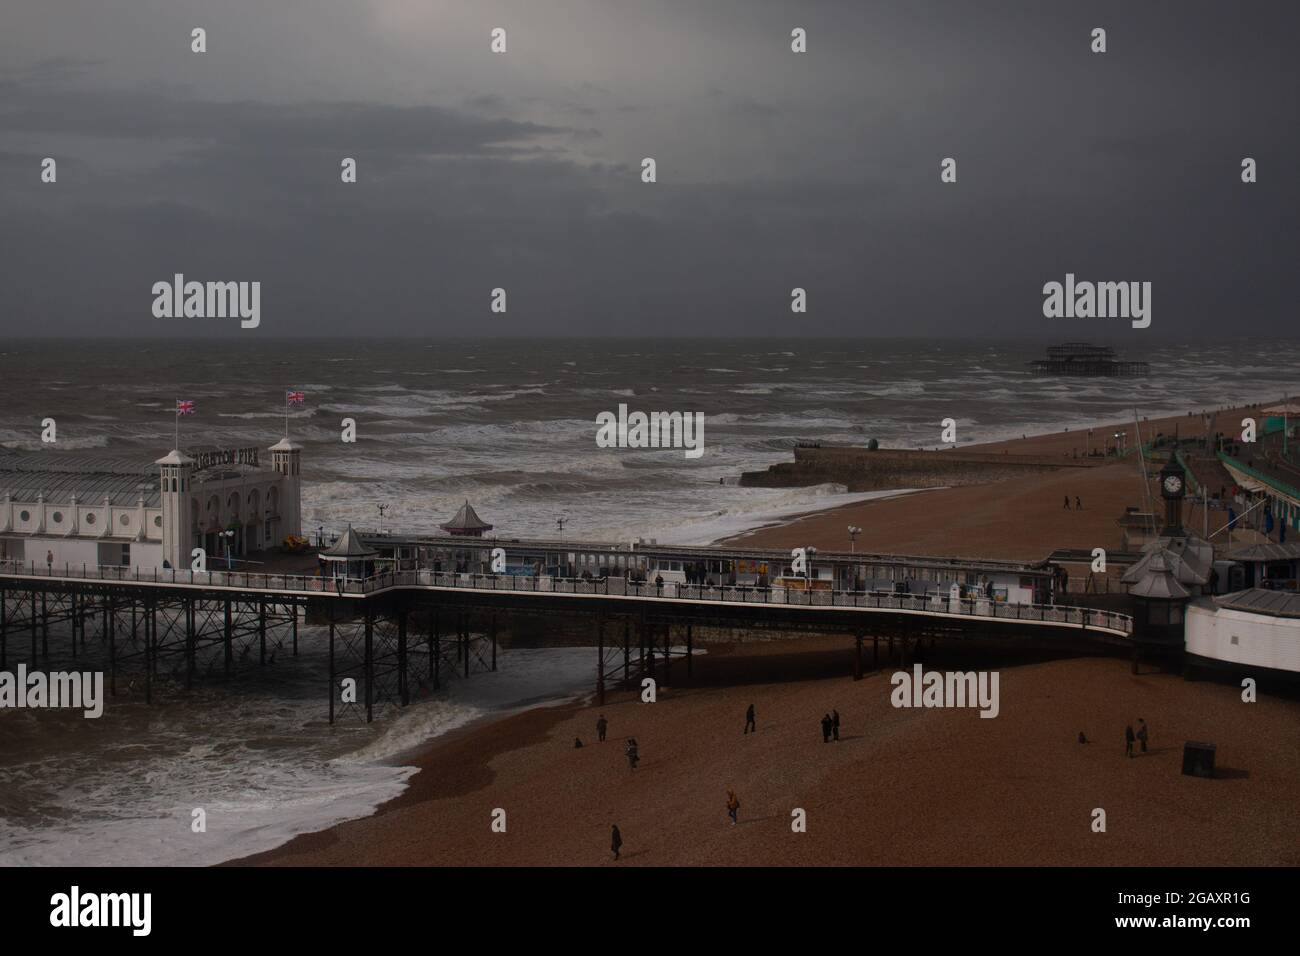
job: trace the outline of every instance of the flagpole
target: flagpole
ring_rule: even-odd
[[[287,441],[289,435],[289,393],[286,389],[285,396],[285,429],[284,436]]]
[[[174,411],[175,419],[175,443],[174,447],[179,451],[179,420],[180,414],[179,403],[179,399],[175,399],[175,407]]]

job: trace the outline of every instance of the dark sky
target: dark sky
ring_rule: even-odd
[[[763,0],[274,0],[8,0],[0,21],[0,334],[20,336],[571,335],[902,335],[1190,340],[1215,335],[1295,335],[1300,139],[1297,134],[1300,2],[1159,2],[767,2]],[[150,286],[179,272],[196,279],[262,282],[262,327],[244,331],[231,319],[154,319]],[[1072,272],[1082,279],[1152,281],[1152,328],[1132,331],[1123,320],[1043,318],[1042,285]],[[809,314],[790,314],[790,288],[808,289]],[[509,313],[489,313],[490,289],[507,288]],[[58,184],[39,182],[43,156],[58,159]],[[359,183],[340,183],[342,157],[358,159]],[[508,53],[489,53],[489,30],[507,29]],[[1259,183],[1240,183],[1242,157],[1259,161]],[[790,53],[790,29],[807,29],[809,53]],[[190,53],[190,29],[207,28],[208,53]],[[940,159],[957,158],[958,183],[940,183]],[[1090,30],[1107,29],[1108,53],[1090,53]],[[640,160],[657,159],[658,183],[640,183]]]

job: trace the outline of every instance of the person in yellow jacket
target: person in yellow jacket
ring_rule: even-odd
[[[728,789],[727,794],[727,808],[733,827],[738,823],[737,819],[740,803],[733,789]]]

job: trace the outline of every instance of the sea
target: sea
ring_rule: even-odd
[[[265,448],[286,434],[303,446],[303,526],[312,537],[347,527],[433,533],[465,500],[504,537],[553,536],[593,540],[703,544],[799,514],[870,497],[833,485],[791,489],[740,488],[738,475],[789,459],[797,442],[864,443],[874,438],[884,447],[937,447],[943,418],[956,419],[959,445],[1281,398],[1295,392],[1300,342],[1249,340],[1120,348],[1121,357],[1149,361],[1152,374],[1143,378],[1069,379],[1030,376],[1025,363],[1041,356],[1045,343],[923,339],[273,340],[248,338],[174,341],[0,340],[0,448],[40,452],[43,419],[55,419],[58,449],[153,461],[174,445],[175,400],[193,400],[196,413],[179,420],[182,447]],[[414,770],[402,759],[433,737],[496,714],[587,694],[594,683],[595,655],[583,648],[508,648],[495,672],[458,680],[404,710],[388,709],[375,723],[326,722],[326,652],[318,628],[302,627],[299,654],[227,684],[199,679],[197,690],[145,705],[137,688],[121,689],[97,721],[62,711],[0,710],[0,864],[61,865],[210,864],[273,848],[296,835],[369,813],[402,791]],[[627,411],[701,413],[704,450],[598,448],[596,416]],[[305,403],[285,410],[287,390],[304,391]],[[348,418],[355,424],[355,442],[342,441]]]

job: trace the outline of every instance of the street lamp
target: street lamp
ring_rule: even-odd
[[[235,534],[234,530],[228,529],[217,533],[218,537],[224,539],[224,544],[227,569],[228,573],[231,569],[231,555],[230,544]]]
[[[851,540],[851,552],[855,552],[855,548],[856,536],[863,531],[860,527],[850,525],[847,530]]]
[[[806,589],[811,596],[811,590],[812,560],[817,552],[816,548],[808,545],[805,549],[805,556]]]

